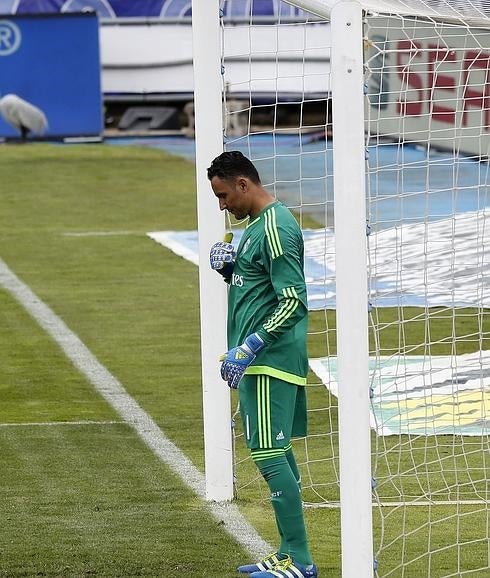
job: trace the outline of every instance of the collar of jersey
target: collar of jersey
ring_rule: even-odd
[[[275,200],[270,204],[263,208],[255,218],[247,224],[246,229],[247,229],[253,225],[261,219],[261,217],[265,212],[273,207],[277,206],[280,202],[281,201]]]

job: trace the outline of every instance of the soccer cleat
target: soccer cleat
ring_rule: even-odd
[[[251,574],[254,573],[269,570],[274,568],[277,564],[286,559],[288,559],[288,556],[281,554],[275,551],[258,562],[253,564],[239,566],[237,569],[238,572]]]
[[[307,566],[303,566],[295,562],[289,557],[274,565],[272,569],[250,573],[250,578],[317,578],[318,573],[317,568],[314,564]]]

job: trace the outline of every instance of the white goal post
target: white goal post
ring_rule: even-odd
[[[304,504],[323,514],[335,534],[339,517],[342,578],[416,578],[485,577],[490,573],[490,187],[490,0],[292,0],[260,3],[229,0],[195,0],[193,19],[195,52],[196,158],[199,209],[201,318],[207,494],[209,499],[232,499],[234,483],[238,496],[254,494],[255,472],[238,442],[233,463],[230,458],[230,399],[218,378],[217,355],[224,346],[224,287],[208,274],[208,247],[223,235],[224,223],[205,176],[205,168],[221,150],[242,150],[256,164],[266,186],[293,211],[303,228],[310,318],[309,435],[294,444],[301,472]],[[336,553],[320,552],[319,563],[335,569]],[[239,237],[240,225],[228,219],[228,223]],[[274,15],[264,16],[264,5],[271,6]],[[238,419],[233,436],[242,436]]]
[[[209,249],[213,243],[223,238],[225,227],[224,218],[210,189],[206,171],[213,159],[223,151],[223,144],[221,92],[219,10],[218,3],[213,1],[193,0],[193,45],[200,48],[194,51],[194,81],[196,87],[194,101],[196,145],[196,183],[198,208],[200,312],[204,438],[206,490],[207,500],[224,501],[233,499],[233,467],[230,396],[226,386],[219,376],[219,357],[226,349],[226,288],[224,283],[209,267]]]
[[[358,2],[344,1],[334,6],[331,15],[331,80],[334,145],[333,164],[334,182],[337,346],[339,395],[338,401],[342,572],[343,577],[367,578],[373,575],[373,560],[371,494],[371,466],[369,400],[368,296],[365,185],[365,165],[362,10]]]

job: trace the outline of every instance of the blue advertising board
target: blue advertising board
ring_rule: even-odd
[[[191,10],[192,0],[0,0],[0,13],[39,13],[70,12],[91,9],[97,12],[100,18],[136,18],[140,17],[170,19],[180,18],[185,19],[191,17]],[[224,0],[221,6],[225,17],[246,17],[250,15],[250,9],[255,16],[294,17],[301,13],[301,10],[286,3],[276,0]]]
[[[45,136],[53,138],[100,135],[103,128],[98,18],[96,13],[84,13],[0,16],[0,96],[12,93],[40,108],[47,117],[49,127]],[[17,132],[0,118],[0,137],[18,136]]]

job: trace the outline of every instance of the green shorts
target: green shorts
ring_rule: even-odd
[[[260,375],[245,375],[240,382],[239,389],[240,412],[245,440],[248,448],[253,449],[263,449],[287,447],[292,437],[304,437],[307,432],[306,394],[304,386],[299,386],[262,374]]]

